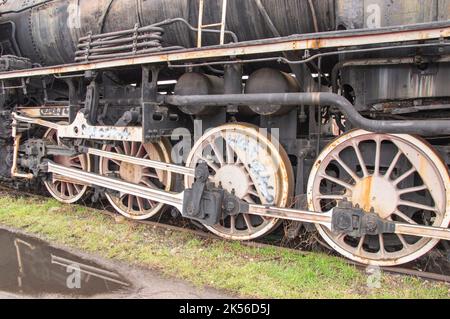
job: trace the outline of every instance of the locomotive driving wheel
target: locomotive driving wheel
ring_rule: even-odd
[[[374,212],[384,219],[404,223],[441,227],[448,227],[450,220],[450,212],[447,203],[449,196],[449,177],[447,168],[429,144],[418,138],[408,135],[390,135],[370,133],[362,130],[354,130],[340,137],[326,148],[318,158],[312,170],[308,185],[308,204],[310,210],[325,212],[336,206],[341,201],[346,200],[368,212]],[[317,226],[318,230],[327,243],[338,252],[348,258],[361,263],[383,266],[394,266],[412,261],[427,253],[437,244],[439,240],[395,234],[382,234],[375,236],[352,237],[348,235],[336,234],[321,226]]]
[[[45,180],[44,183],[49,193],[58,201],[68,204],[74,203],[80,200],[86,193],[88,189],[88,185],[84,185],[59,177],[55,176],[50,180]],[[66,167],[78,169],[85,171],[90,171],[91,167],[90,161],[88,155],[80,155],[72,157],[68,156],[59,156],[53,156],[53,161],[58,164]],[[43,138],[53,144],[61,145],[58,135],[57,130],[53,129],[48,129]]]
[[[163,171],[102,157],[100,160],[100,174],[105,176],[116,177],[131,183],[155,189],[170,191],[172,184],[172,173]],[[156,202],[129,194],[118,193],[107,191],[106,196],[111,205],[122,215],[128,218],[136,220],[144,220],[153,217],[163,209],[164,204]],[[151,143],[131,142],[123,141],[116,145],[107,145],[102,149],[109,152],[122,154],[138,158],[170,163],[170,158],[171,148],[169,142],[162,138],[159,142]]]
[[[266,134],[260,133],[256,127],[242,124],[227,124],[211,130],[198,141],[193,148],[187,160],[187,166],[194,169],[201,161],[206,162],[210,169],[211,182],[249,203],[258,204],[274,205],[284,207],[289,206],[293,188],[293,174],[292,167],[287,155],[278,142]],[[219,224],[212,226],[205,226],[208,230],[221,237],[234,240],[249,240],[264,236],[274,230],[279,225],[279,220],[274,218],[267,218],[246,214],[240,214],[233,216],[222,216]],[[186,188],[190,188],[195,180],[187,175],[185,181]]]

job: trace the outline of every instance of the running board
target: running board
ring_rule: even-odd
[[[361,210],[336,207],[325,213],[293,209],[250,204],[246,206],[246,213],[263,217],[281,219],[322,225],[332,231],[351,234],[363,234],[392,233],[444,240],[450,240],[450,229],[393,222],[381,220],[374,214],[365,214]],[[100,187],[162,203],[177,208],[181,213],[183,210],[183,203],[185,192],[175,193],[157,190],[127,182],[116,178],[108,177],[76,169],[64,167],[50,161],[46,164],[48,173],[57,174],[72,179]]]

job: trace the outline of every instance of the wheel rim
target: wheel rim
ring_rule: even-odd
[[[217,186],[221,185],[224,189],[230,192],[234,189],[236,196],[249,203],[272,205],[287,207],[292,194],[293,184],[293,173],[291,164],[286,153],[278,143],[273,139],[258,132],[255,127],[241,124],[228,124],[209,131],[196,143],[187,160],[187,166],[194,169],[200,161],[205,161],[210,168],[211,180]],[[219,237],[236,240],[251,240],[268,234],[278,226],[279,219],[267,218],[246,214],[240,214],[236,216],[230,216],[221,219],[220,223],[214,226],[204,226]],[[191,187],[194,181],[192,177],[185,176],[185,184],[187,188]]]
[[[44,184],[51,195],[60,202],[71,204],[80,200],[85,194],[89,186],[73,183],[68,181],[64,181],[64,179],[56,179],[49,181],[44,181]],[[85,171],[90,171],[91,168],[89,159],[87,155],[79,155],[74,157],[62,156],[53,156],[53,161],[58,164],[66,167],[78,169]],[[44,139],[54,144],[60,145],[61,144],[57,134],[57,130],[53,129],[49,129],[44,135]]]
[[[110,159],[106,158],[100,158],[100,174],[107,176],[120,178],[128,182],[144,186],[155,189],[170,191],[172,184],[172,174],[168,172],[163,171]],[[147,219],[152,217],[161,211],[165,205],[157,202],[131,195],[122,193],[118,194],[108,191],[105,195],[112,206],[121,214],[130,219],[141,220]],[[122,142],[116,146],[107,145],[103,148],[105,151],[118,153],[139,158],[146,159],[168,163],[170,162],[170,145],[166,140],[153,143],[128,142],[126,141]]]
[[[448,227],[450,218],[447,205],[448,191],[448,170],[431,146],[422,140],[408,135],[392,135],[374,134],[360,130],[356,130],[340,137],[326,148],[318,158],[312,170],[308,185],[308,206],[313,211],[327,211],[344,199],[368,212],[373,211],[384,219],[413,224],[432,225],[438,227]],[[425,254],[437,244],[438,240],[390,234],[357,238],[346,235],[336,235],[323,226],[317,226],[322,237],[337,251],[348,258],[361,263],[383,266],[391,266],[406,263],[416,259]]]

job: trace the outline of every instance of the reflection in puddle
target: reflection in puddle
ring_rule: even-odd
[[[55,294],[61,294],[75,296],[89,296],[120,291],[130,287],[130,285],[120,274],[103,268],[93,262],[67,252],[51,247],[43,241],[21,235],[16,234],[0,229],[0,291],[30,295]]]

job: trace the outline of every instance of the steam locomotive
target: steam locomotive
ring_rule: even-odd
[[[328,245],[344,256],[360,263],[389,266],[410,262],[429,252],[441,240],[450,240],[449,171],[450,155],[450,0],[66,0],[3,0],[0,4],[0,175],[4,183],[42,181],[53,198],[70,205],[88,196],[94,199],[105,197],[121,215],[138,220],[151,218],[170,207],[220,237],[235,240],[250,240],[267,235],[288,220],[289,235],[296,236],[303,225],[313,224]]]

